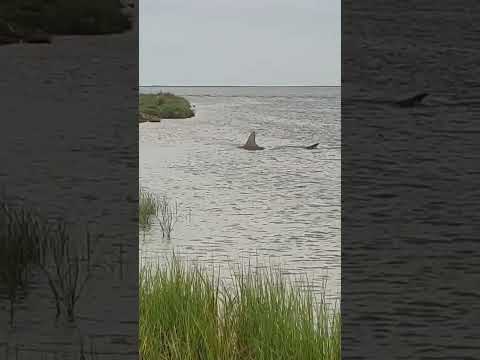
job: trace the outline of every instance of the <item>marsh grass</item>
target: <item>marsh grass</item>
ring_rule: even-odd
[[[139,99],[139,104],[140,112],[143,113],[160,118],[175,119],[183,119],[193,117],[195,114],[188,100],[182,97],[169,93],[161,93],[157,94],[140,94]]]
[[[0,288],[6,290],[10,304],[10,325],[13,326],[15,305],[20,295],[26,296],[28,292],[28,284],[34,274],[42,274],[46,277],[55,300],[58,318],[63,307],[67,320],[75,321],[75,307],[91,275],[91,238],[88,228],[84,239],[80,239],[70,234],[65,223],[59,222],[52,224],[41,218],[32,211],[23,207],[11,206],[8,201],[1,200],[0,205]]]
[[[75,307],[85,287],[92,276],[91,251],[91,236],[87,229],[84,238],[74,237],[68,232],[65,224],[59,223],[54,230],[45,243],[42,259],[39,263],[39,267],[47,278],[48,282],[56,303],[56,318],[58,318],[63,307],[67,321],[75,322]]]
[[[317,298],[311,290],[294,287],[281,275],[281,269],[270,268],[265,270],[253,270],[249,267],[241,270],[240,274],[234,275],[235,283],[230,300],[235,302],[234,311],[230,316],[230,325],[237,335],[237,342],[236,346],[241,359],[340,359],[340,319],[337,309],[329,309],[325,299],[325,285]]]
[[[41,256],[41,246],[49,234],[48,227],[33,213],[21,208],[16,208],[9,205],[6,201],[2,201],[0,205],[0,285],[5,288],[10,302],[10,325],[13,326],[14,316],[14,306],[18,299],[19,293],[25,294],[35,266],[38,264]]]
[[[158,197],[154,194],[144,189],[140,189],[139,198],[139,228],[145,236],[146,231],[150,230],[154,220],[157,220],[161,230],[163,238],[170,239],[175,226],[179,218],[177,201],[172,201],[166,196]]]
[[[157,197],[152,193],[142,188],[141,187],[139,194],[139,224],[140,230],[145,231],[149,230],[152,224],[153,220],[157,217],[159,210],[159,201]]]
[[[166,196],[164,196],[158,200],[158,207],[157,218],[159,222],[160,227],[162,231],[162,236],[165,238],[170,239],[175,225],[177,222],[179,217],[178,210],[178,201],[172,201]]]
[[[140,311],[140,359],[188,359],[235,360],[280,359],[317,360],[326,359],[337,360],[341,359],[340,334],[340,315],[337,308],[328,308],[323,293],[318,300],[311,291],[296,288],[283,277],[278,269],[258,270],[249,267],[234,275],[233,284],[226,285],[215,272],[209,272],[196,266],[189,266],[174,257],[166,266],[145,266],[140,271],[140,287],[139,291]]]

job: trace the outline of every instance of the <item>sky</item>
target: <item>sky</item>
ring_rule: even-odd
[[[341,0],[145,0],[141,0],[139,9],[140,21],[140,85],[183,86],[245,86],[292,85],[305,86],[340,86],[341,74]]]

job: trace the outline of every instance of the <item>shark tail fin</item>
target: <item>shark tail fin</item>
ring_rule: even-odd
[[[318,147],[319,143],[315,143],[315,144],[308,146],[305,148],[310,150],[312,149],[316,149]]]

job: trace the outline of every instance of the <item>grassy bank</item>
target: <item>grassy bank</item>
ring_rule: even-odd
[[[195,115],[190,103],[185,98],[168,93],[160,93],[158,94],[140,94],[139,104],[141,117],[140,121],[144,120],[145,121],[157,119],[158,120],[165,118],[172,119],[183,119],[192,117]]]
[[[316,301],[312,293],[293,287],[275,270],[263,271],[245,270],[235,277],[233,286],[226,287],[216,276],[196,267],[190,267],[174,258],[169,264],[163,267],[144,267],[140,272],[140,355],[143,360],[157,359],[188,360],[208,359],[215,360],[252,360],[261,359],[336,360],[341,358],[340,316],[338,312],[329,310],[323,299]]]

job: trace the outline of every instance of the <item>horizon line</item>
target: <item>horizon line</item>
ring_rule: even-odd
[[[184,87],[341,87],[341,85],[139,85],[139,87],[179,87],[177,88]]]
[[[151,84],[147,85],[138,85],[141,87],[153,87],[157,86],[174,87],[341,87],[341,85],[170,85],[154,84]]]

